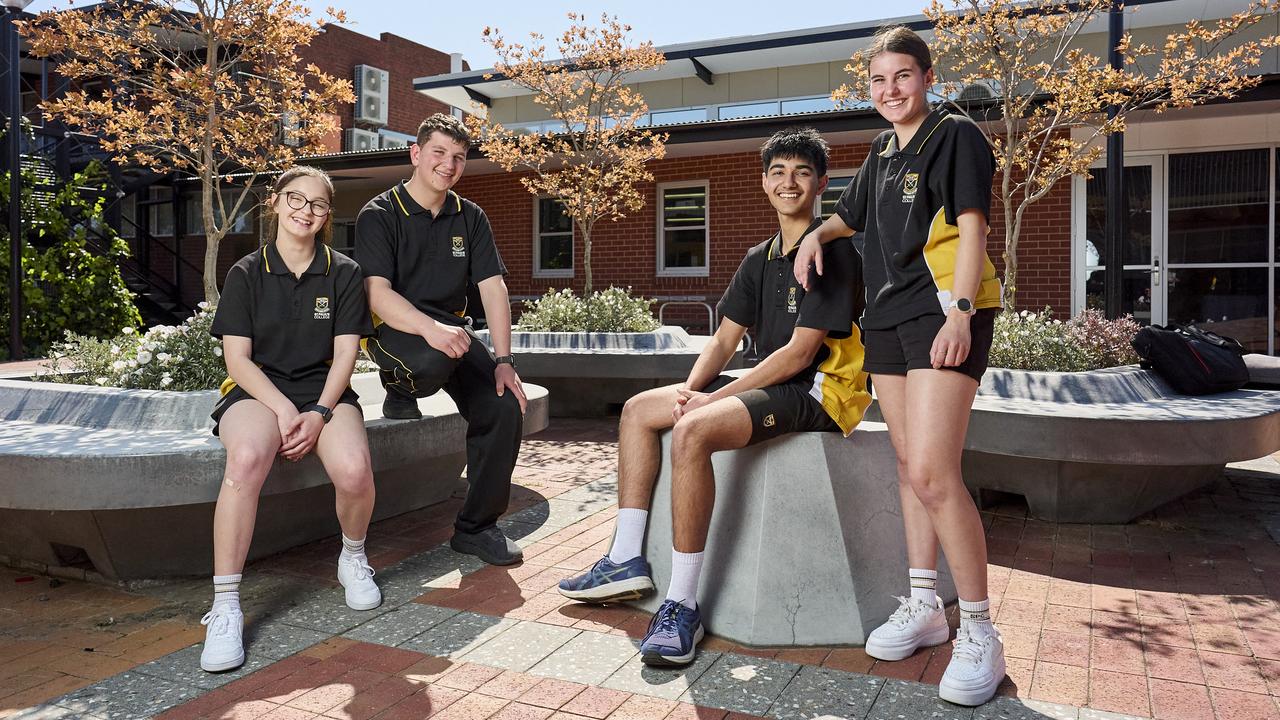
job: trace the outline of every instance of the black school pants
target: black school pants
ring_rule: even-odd
[[[451,396],[467,424],[467,473],[469,487],[464,504],[455,521],[455,531],[473,534],[491,527],[508,507],[512,474],[519,450],[522,434],[522,419],[518,400],[509,389],[501,396],[496,395],[494,373],[496,366],[492,353],[468,327],[471,342],[467,352],[461,359],[453,359],[432,347],[420,336],[399,331],[382,323],[367,344],[368,353],[380,368],[380,377],[387,392],[420,398],[432,395],[442,388]]]

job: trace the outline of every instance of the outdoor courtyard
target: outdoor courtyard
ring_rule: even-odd
[[[199,669],[200,618],[208,603],[208,578],[126,588],[15,569],[0,569],[0,718],[402,718],[479,719],[838,718],[1154,718],[1238,720],[1280,717],[1280,455],[1230,466],[1221,482],[1126,525],[1072,525],[1037,522],[1015,501],[982,512],[990,551],[991,604],[1008,655],[1008,675],[996,700],[975,710],[938,701],[936,684],[949,659],[949,643],[895,663],[879,663],[853,647],[748,648],[708,636],[694,665],[674,672],[645,668],[636,652],[649,615],[623,606],[595,608],[566,601],[555,591],[557,580],[585,569],[608,550],[615,512],[616,421],[558,419],[522,446],[511,510],[500,524],[525,547],[523,564],[493,568],[447,548],[457,499],[378,523],[369,530],[370,557],[386,600],[378,610],[360,613],[346,609],[333,574],[339,541],[329,538],[249,565],[243,590],[249,661],[237,671],[212,675]],[[824,553],[814,547],[815,573]]]

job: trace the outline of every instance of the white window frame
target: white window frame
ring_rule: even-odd
[[[711,208],[709,180],[701,179],[658,183],[656,187],[656,259],[656,277],[710,277],[710,224]],[[665,267],[664,237],[666,228],[664,226],[664,194],[667,189],[679,187],[683,188],[700,186],[704,189],[705,205],[704,225],[700,228],[704,231],[704,251],[705,265],[698,267],[685,267],[669,268]],[[699,229],[692,227],[685,227],[679,229]]]
[[[851,184],[855,181],[860,168],[848,169],[829,169],[827,175],[829,181],[838,178],[848,178]],[[815,217],[821,216],[822,206],[822,196],[820,193],[814,200],[814,208],[813,212]]]
[[[540,231],[540,209],[543,200],[555,200],[552,196],[544,195],[538,195],[532,204],[533,269],[532,276],[536,278],[574,278],[576,267],[576,252],[577,248],[576,223],[571,223],[569,235],[571,242],[571,263],[569,268],[555,269],[542,269],[541,240],[544,235]],[[560,236],[565,233],[546,233],[545,235],[553,235]]]

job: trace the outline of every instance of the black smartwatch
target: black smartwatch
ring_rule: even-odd
[[[317,403],[313,403],[303,407],[302,412],[317,412],[321,417],[326,425],[332,419],[333,410]]]
[[[516,361],[514,355],[506,355],[502,356],[497,356],[494,361],[498,364],[507,364],[511,365],[513,369],[516,367]]]

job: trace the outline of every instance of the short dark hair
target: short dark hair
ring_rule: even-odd
[[[808,127],[790,127],[775,133],[761,146],[762,169],[766,172],[776,158],[796,158],[808,161],[820,177],[827,175],[829,152],[828,144],[815,129]]]
[[[415,142],[420,146],[426,143],[433,132],[439,132],[462,145],[464,149],[469,149],[471,145],[471,137],[464,123],[454,116],[441,113],[436,113],[423,120],[418,129]]]
[[[877,32],[872,41],[863,54],[868,62],[878,55],[887,52],[907,55],[915,59],[922,73],[932,68],[931,51],[923,39],[908,27],[901,25],[894,25],[882,28]]]

